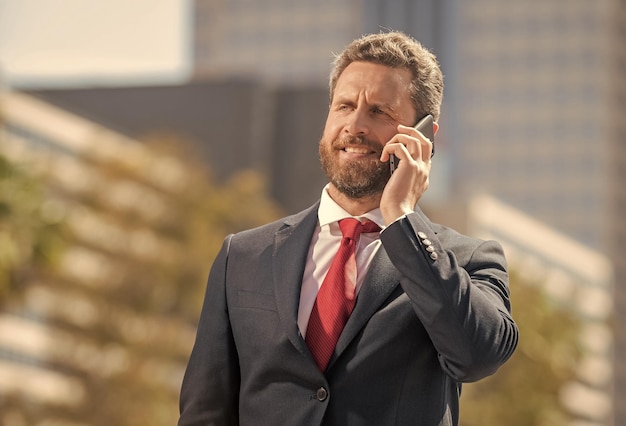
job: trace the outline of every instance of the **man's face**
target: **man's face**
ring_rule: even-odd
[[[410,70],[392,68],[382,65],[366,62],[352,62],[343,72],[337,81],[319,149],[322,166],[330,181],[339,191],[352,198],[359,198],[382,192],[390,176],[388,163],[383,163],[379,160],[383,147],[397,132],[398,124],[413,125],[416,118],[416,112],[409,95],[411,76]]]

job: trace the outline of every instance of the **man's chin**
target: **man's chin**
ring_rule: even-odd
[[[355,200],[370,198],[381,192],[379,191],[375,191],[368,189],[356,188],[352,188],[340,187],[336,189],[348,198]]]
[[[331,183],[339,192],[348,197],[354,199],[368,198],[382,193],[386,182],[374,181],[360,182],[348,181],[340,179],[331,179]]]

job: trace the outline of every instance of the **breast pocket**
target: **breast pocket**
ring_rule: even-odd
[[[268,294],[252,292],[240,290],[237,293],[237,297],[236,306],[239,308],[255,309],[260,310],[275,312],[276,308],[275,302],[273,294]]]

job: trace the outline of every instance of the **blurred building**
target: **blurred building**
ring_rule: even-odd
[[[452,191],[469,195],[486,192],[574,239],[584,246],[605,253],[611,260],[615,276],[614,312],[616,332],[614,425],[626,424],[626,369],[621,361],[626,357],[626,265],[623,254],[626,248],[626,125],[623,118],[626,113],[626,64],[623,47],[626,42],[626,2],[622,0],[505,2],[493,0],[473,0],[465,2],[459,1],[455,21],[456,35],[453,48],[456,66],[446,69],[449,83],[447,97]],[[589,267],[590,274],[601,274],[599,270]]]
[[[194,57],[194,70],[197,79],[227,75],[260,77],[280,85],[291,84],[326,84],[333,55],[360,34],[379,31],[383,28],[403,29],[418,37],[426,45],[439,51],[439,36],[445,34],[437,30],[449,1],[425,0],[309,0],[294,2],[287,0],[268,0],[253,2],[246,0],[195,0]]]
[[[195,81],[185,85],[104,88],[30,89],[25,92],[73,113],[102,124],[136,140],[144,141],[154,138],[179,138],[192,144],[198,156],[204,159],[218,179],[225,180],[240,170],[253,169],[262,172],[267,178],[271,194],[288,211],[295,212],[312,204],[326,182],[317,159],[318,142],[323,128],[328,100],[327,88],[313,87],[273,87],[260,80],[217,77],[213,80]]]
[[[580,321],[581,329],[577,338],[582,353],[576,371],[576,379],[564,385],[559,392],[559,400],[575,420],[568,426],[604,426],[613,424],[614,349],[614,338],[611,323],[613,316],[613,268],[608,258],[526,214],[490,196],[483,195],[473,197],[468,204],[466,216],[469,233],[480,238],[497,240],[503,245],[510,267],[530,282],[540,286],[553,302],[576,314]],[[515,305],[513,300],[513,313],[515,317]]]

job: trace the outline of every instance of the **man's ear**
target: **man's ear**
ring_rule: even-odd
[[[436,136],[436,134],[439,128],[439,126],[437,122],[433,122],[433,132]]]

